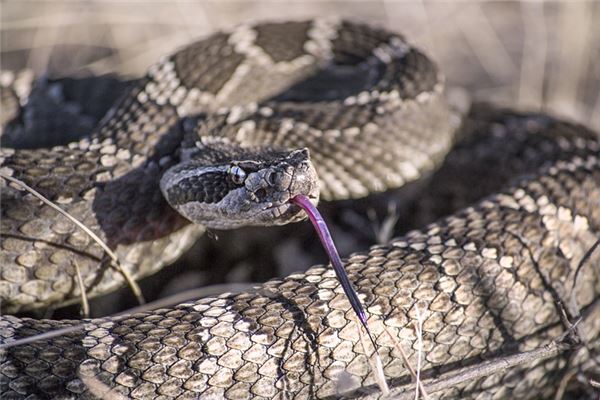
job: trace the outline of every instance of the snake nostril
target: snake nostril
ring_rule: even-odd
[[[277,184],[278,178],[277,173],[270,171],[266,176],[265,178],[267,182],[270,186],[274,186]]]
[[[263,188],[256,190],[255,194],[259,200],[260,200],[264,199],[267,195],[267,191]]]

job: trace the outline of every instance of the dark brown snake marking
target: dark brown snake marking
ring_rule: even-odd
[[[578,269],[581,259],[597,240],[600,223],[600,145],[594,134],[584,128],[540,116],[497,111],[484,118],[487,128],[474,131],[470,146],[482,158],[497,162],[496,154],[505,149],[514,157],[510,165],[499,164],[515,177],[505,189],[441,221],[348,259],[347,269],[372,318],[372,327],[391,387],[411,391],[410,378],[383,327],[400,340],[414,362],[417,346],[413,325],[419,313],[424,316],[424,351],[423,376],[432,380],[498,355],[512,354],[546,345],[566,331],[557,299],[564,304],[567,317],[586,316],[577,331],[585,346],[434,392],[432,398],[536,398],[552,396],[564,372],[575,367],[594,376],[599,373],[600,314],[597,303],[600,291],[600,257],[596,252]],[[281,280],[270,281],[254,292],[203,299],[169,309],[131,315],[124,319],[99,319],[87,321],[84,330],[44,341],[0,350],[0,389],[6,398],[85,398],[119,394],[132,398],[327,398],[342,394],[354,399],[376,390],[367,358],[356,334],[356,321],[331,269],[319,266]],[[3,316],[0,320],[0,334],[6,342],[80,322],[34,320]],[[47,158],[55,161],[61,158],[47,151]],[[3,237],[3,254],[5,258],[8,240]],[[131,144],[130,153],[143,144]],[[53,168],[44,161],[39,168]]]

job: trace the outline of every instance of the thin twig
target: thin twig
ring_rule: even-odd
[[[73,264],[76,271],[76,275],[78,283],[80,290],[82,310],[82,314],[84,318],[88,318],[90,309],[89,308],[89,303],[87,297],[86,290],[81,273],[79,266],[76,260],[73,260]]]
[[[145,302],[141,289],[130,274],[120,264],[117,256],[104,241],[86,226],[74,217],[54,203],[38,192],[20,180],[0,172],[0,177],[5,179],[21,187],[36,197],[44,203],[67,218],[82,230],[98,244],[112,260],[111,264],[115,269],[121,273],[127,283],[140,304],[144,304]]]
[[[539,262],[536,258],[526,238],[522,237],[516,232],[506,228],[506,232],[519,242],[527,252],[534,268],[534,269],[542,281],[544,287],[553,298],[555,307],[563,325],[568,329],[573,325],[571,321],[571,310],[567,310],[561,297],[549,280],[540,267]],[[579,310],[573,314],[579,315]]]
[[[530,350],[507,356],[499,356],[477,364],[465,367],[436,376],[428,378],[425,388],[428,393],[434,393],[447,388],[456,386],[466,382],[496,374],[508,370],[517,366],[554,357],[568,349],[576,349],[582,346],[579,344],[574,346],[563,342],[567,334],[563,333],[546,345]],[[600,299],[587,306],[582,315],[580,323],[584,323],[589,320],[592,321],[597,318],[600,311]],[[412,389],[404,385],[392,388],[391,393],[394,400],[412,400],[414,396]],[[376,397],[374,396],[368,396],[366,398]]]
[[[536,360],[541,360],[556,356],[564,349],[556,341],[540,348],[509,356],[502,356],[471,366],[462,368],[456,371],[441,375],[427,380],[429,382],[424,386],[428,393],[434,393],[449,387],[454,387],[463,383],[502,372],[522,364]],[[412,400],[415,395],[404,387],[398,387],[391,390],[398,395],[394,400]]]

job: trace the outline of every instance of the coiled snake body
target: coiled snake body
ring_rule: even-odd
[[[432,61],[395,34],[348,22],[312,21],[240,27],[230,34],[220,33],[188,46],[154,66],[113,109],[88,140],[46,150],[1,150],[0,170],[25,182],[56,202],[95,231],[117,251],[126,269],[138,277],[153,272],[185,250],[202,228],[188,223],[167,204],[206,226],[230,228],[243,224],[283,223],[301,218],[288,201],[297,192],[329,200],[350,198],[403,185],[438,165],[453,143],[462,116],[446,103],[441,76]],[[580,263],[596,241],[600,219],[600,145],[595,135],[584,128],[542,116],[491,111],[471,128],[473,153],[489,161],[502,151],[516,159],[504,167],[520,178],[500,192],[431,226],[347,259],[347,269],[373,320],[373,329],[388,379],[395,391],[409,390],[410,378],[388,333],[400,340],[415,361],[417,344],[412,322],[423,316],[423,377],[432,381],[493,357],[534,349],[556,339],[569,327],[565,320],[585,316],[576,333],[586,346],[436,391],[433,396],[537,398],[554,392],[562,373],[572,367],[598,373],[594,350],[600,337],[597,301],[600,287],[597,253]],[[85,329],[55,338],[0,350],[0,389],[11,398],[89,397],[119,393],[132,398],[304,398],[377,394],[351,309],[331,270],[318,266],[282,280],[268,282],[255,292],[221,296],[124,318],[87,320]],[[6,184],[2,189],[2,276],[0,292],[4,312],[68,301],[77,296],[73,263],[80,268],[89,295],[105,292],[122,284],[122,278],[102,258],[102,250],[80,231],[26,193]],[[79,322],[23,319],[4,315],[0,321],[0,334],[6,342]],[[198,118],[182,121],[183,117],[201,112]]]

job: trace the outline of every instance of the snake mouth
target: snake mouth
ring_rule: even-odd
[[[303,220],[307,218],[307,216],[303,209],[296,203],[292,200],[297,196],[294,196],[288,200],[287,204],[294,213],[297,218],[296,220]],[[319,200],[319,194],[307,194],[306,196],[315,208],[318,204]]]
[[[315,206],[318,204],[319,200],[319,195],[317,194],[306,194],[305,196],[309,199],[311,203]],[[297,205],[294,201],[295,196],[293,196],[285,203],[288,205],[294,206],[300,210],[302,208],[301,207]]]
[[[303,209],[297,204],[292,200],[296,197],[292,196],[285,204],[286,206],[290,208],[296,212],[296,213],[301,211]],[[306,195],[305,195],[315,207],[316,207],[319,201],[319,195],[312,194],[308,194]]]
[[[277,225],[282,225],[293,222],[297,222],[306,219],[306,215],[298,205],[293,203],[291,196],[290,199],[283,203],[266,207],[260,213],[262,218],[271,221],[270,224]],[[316,206],[319,200],[319,196],[314,194],[309,194],[305,196]]]

